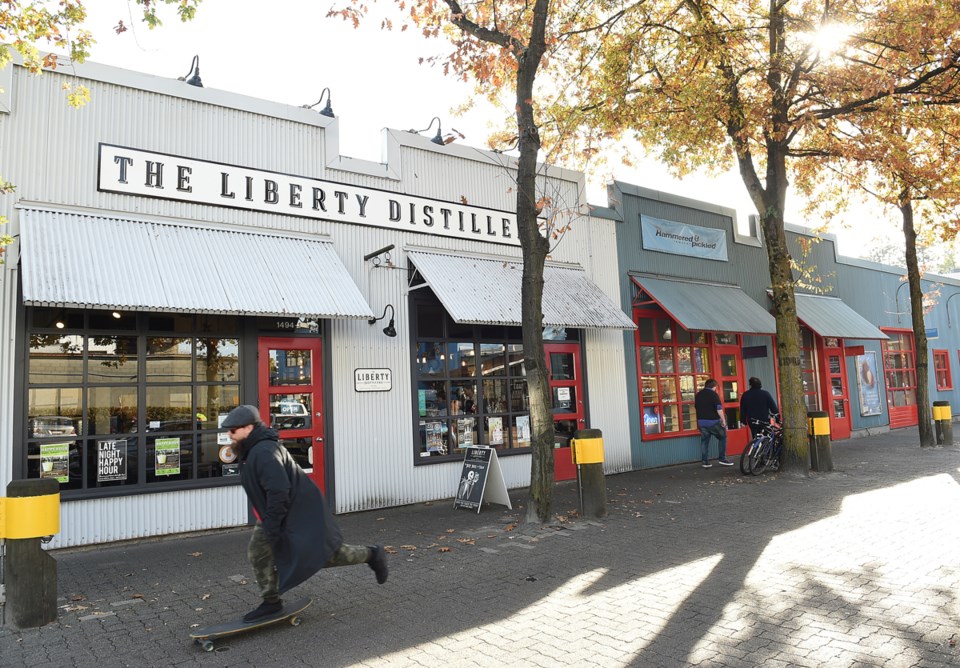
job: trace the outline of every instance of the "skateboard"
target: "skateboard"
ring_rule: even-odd
[[[293,626],[299,626],[302,621],[300,613],[312,603],[312,599],[304,598],[289,603],[285,603],[280,611],[272,615],[250,622],[239,619],[195,630],[189,636],[207,652],[214,650],[214,641],[221,638],[257,629],[286,620]]]

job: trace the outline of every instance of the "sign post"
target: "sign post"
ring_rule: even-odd
[[[506,487],[495,449],[483,446],[471,446],[466,448],[460,479],[454,504],[454,508],[476,509],[478,514],[484,500],[505,505],[512,510],[512,506]]]

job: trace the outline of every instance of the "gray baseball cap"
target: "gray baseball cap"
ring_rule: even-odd
[[[248,425],[260,423],[261,419],[258,409],[254,406],[250,405],[242,405],[233,409],[224,420],[220,427],[230,429],[244,427]]]

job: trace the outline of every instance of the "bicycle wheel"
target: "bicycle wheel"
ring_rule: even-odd
[[[768,463],[771,453],[772,443],[769,437],[763,437],[757,440],[749,461],[749,466],[750,470],[753,475],[758,475],[764,471]]]
[[[756,443],[758,439],[752,439],[745,447],[740,456],[739,464],[740,470],[743,475],[748,475],[751,473],[750,466],[750,458]]]

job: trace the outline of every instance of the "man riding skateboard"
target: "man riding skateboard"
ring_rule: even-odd
[[[248,548],[248,558],[253,568],[263,602],[242,618],[247,622],[253,622],[279,612],[282,608],[281,595],[306,580],[322,568],[367,563],[373,570],[380,585],[388,579],[388,568],[385,551],[381,545],[370,547],[344,544],[340,530],[320,490],[279,443],[277,432],[263,423],[257,408],[250,405],[241,405],[230,412],[221,425],[227,429],[240,465],[241,482],[257,518]]]

